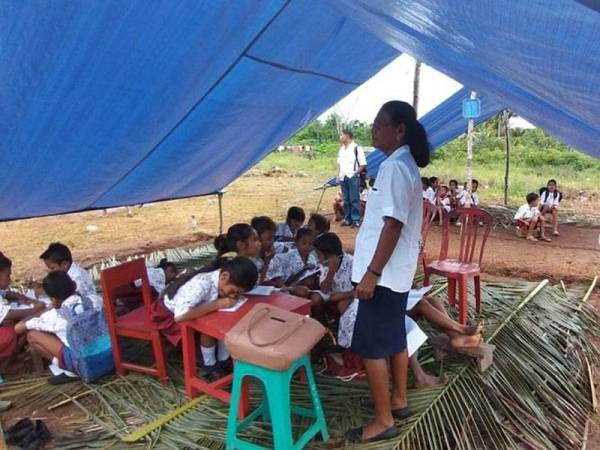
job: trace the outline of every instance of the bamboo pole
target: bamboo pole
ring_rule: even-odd
[[[416,60],[415,65],[413,84],[413,106],[418,117],[419,94],[420,86],[420,82],[421,62]]]
[[[223,234],[223,230],[224,224],[223,214],[222,199],[223,199],[224,191],[219,191],[217,194],[218,199],[219,219],[219,235]]]
[[[503,118],[505,130],[505,140],[506,158],[506,162],[504,180],[504,205],[506,206],[508,203],[508,195],[509,177],[510,163],[511,143],[509,122],[510,114],[506,109],[503,113]]]
[[[586,293],[581,301],[579,307],[578,305],[578,310],[580,311],[585,303],[587,303],[588,300],[598,281],[598,276],[595,276],[590,286],[586,292]]]
[[[473,151],[474,119],[470,118],[472,119],[468,119],[467,138],[467,163],[466,167],[467,177],[467,192],[466,207],[471,207],[472,201],[472,182],[473,176],[472,172],[473,158]],[[472,100],[476,98],[476,92],[471,90],[470,99]]]

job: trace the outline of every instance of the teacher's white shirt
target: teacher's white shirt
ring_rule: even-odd
[[[377,284],[397,292],[405,292],[410,291],[416,269],[420,246],[422,215],[422,186],[419,170],[410,152],[410,148],[406,145],[399,148],[380,165],[376,181],[369,195],[364,219],[359,231],[356,241],[352,279],[357,284],[366,272],[374,254],[384,225],[384,217],[391,217],[403,223],[401,234],[396,246]]]

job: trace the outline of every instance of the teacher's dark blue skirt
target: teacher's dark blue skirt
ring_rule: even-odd
[[[351,350],[363,358],[374,359],[387,358],[406,349],[406,341],[405,318],[407,301],[409,292],[399,293],[378,285],[371,300],[360,300],[352,339]]]

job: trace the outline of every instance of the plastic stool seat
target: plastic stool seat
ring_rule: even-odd
[[[305,355],[297,360],[286,371],[278,371],[258,366],[242,361],[235,362],[231,401],[228,420],[226,450],[258,450],[267,448],[241,439],[236,435],[251,425],[253,421],[262,416],[264,422],[272,422],[274,450],[295,450],[304,448],[313,437],[320,433],[324,442],[329,439],[327,427],[309,357]],[[259,407],[238,423],[238,408],[241,397],[242,385],[246,378],[256,378],[261,382],[263,391],[262,401]],[[309,391],[312,402],[312,408],[308,408],[292,405],[290,394],[291,381],[296,371],[302,367],[307,377]],[[292,433],[292,414],[313,418],[314,422],[295,443]]]

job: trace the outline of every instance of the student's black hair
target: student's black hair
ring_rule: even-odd
[[[61,264],[59,263],[65,262],[72,263],[73,261],[71,252],[67,246],[59,242],[55,242],[50,244],[46,251],[45,251],[40,255],[40,259],[44,260],[44,261],[48,260],[54,263]]]
[[[527,203],[529,204],[535,201],[539,198],[539,195],[535,193],[532,192],[532,193],[527,194],[526,199]]]
[[[429,177],[429,181],[430,185],[432,185],[436,182],[438,181],[438,177],[432,176],[433,177]]]
[[[344,129],[342,132],[342,134],[349,136],[352,139],[354,139],[354,135],[352,131],[348,129]]]
[[[299,242],[302,238],[307,237],[311,237],[311,238],[315,236],[315,234],[312,229],[306,228],[300,228],[296,234],[295,238],[295,242]]]
[[[425,130],[421,123],[417,120],[416,110],[410,104],[402,101],[394,100],[386,103],[382,106],[381,110],[386,113],[394,124],[404,124],[406,128],[406,144],[409,145],[411,153],[418,167],[424,168],[429,164],[431,147]]]
[[[430,187],[430,183],[429,178],[425,177],[421,177],[421,181],[424,186],[426,187]]]
[[[220,257],[199,269],[186,274],[179,277],[166,287],[162,296],[167,296],[171,299],[175,296],[179,289],[198,274],[211,272],[216,270],[227,271],[230,275],[230,282],[246,291],[251,290],[256,284],[258,280],[258,271],[255,264],[247,257],[238,256],[234,258]]]
[[[330,221],[324,216],[320,214],[314,213],[310,216],[309,220],[314,222],[316,230],[316,234],[321,234],[330,231]]]
[[[214,241],[214,245],[217,250],[217,255],[220,256],[229,252],[237,252],[237,243],[241,241],[243,242],[248,240],[252,236],[255,231],[251,225],[244,223],[233,224],[228,230],[227,233],[219,236]]]
[[[260,216],[258,217],[254,217],[251,221],[251,225],[256,231],[260,237],[264,232],[271,231],[275,232],[277,227],[274,221],[270,217],[266,216]]]
[[[7,270],[12,268],[12,261],[2,253],[0,251],[0,272],[3,272]]]
[[[555,179],[550,179],[549,181],[548,179],[547,185],[551,183],[554,183],[557,187],[557,183]]]
[[[475,184],[479,186],[479,181],[476,179],[472,179],[471,183],[473,184],[471,185]]]
[[[291,207],[290,207],[287,213],[287,221],[295,220],[303,222],[305,221],[306,217],[304,210],[302,208],[295,206]]]
[[[448,184],[451,185],[453,183],[457,185],[458,187],[458,183],[459,184],[457,180],[453,179],[451,179]]]
[[[65,300],[76,292],[77,284],[72,280],[66,272],[62,271],[52,271],[43,279],[42,284],[44,290],[48,297],[60,300]]]
[[[168,261],[168,259],[166,258],[162,258],[157,266],[157,268],[163,269],[164,270],[168,270],[166,269],[170,268],[176,271],[178,270],[176,264],[172,262]]]
[[[325,254],[329,255],[342,256],[343,254],[343,248],[342,243],[340,239],[335,233],[331,232],[328,232],[321,234],[316,237],[313,244],[315,248]]]

